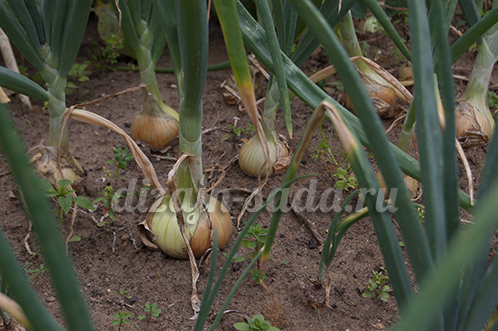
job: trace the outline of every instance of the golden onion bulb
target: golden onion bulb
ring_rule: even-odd
[[[210,196],[206,196],[206,203],[209,214],[209,217],[202,206],[200,211],[192,206],[183,206],[185,220],[185,230],[187,237],[190,241],[191,247],[196,258],[200,258],[211,246],[211,233],[209,219],[218,232],[218,247],[220,248],[226,244],[231,236],[232,228],[232,222],[228,211],[221,202]],[[188,259],[187,247],[185,243],[178,224],[176,214],[170,194],[166,194],[163,198],[156,201],[151,207],[145,222],[148,238],[160,249],[169,256],[180,259]]]
[[[406,63],[402,65],[399,71],[399,74],[398,74],[400,81],[413,80],[413,72],[412,65],[410,62],[406,62]]]
[[[239,165],[242,171],[250,175],[260,176],[259,175],[265,176],[269,170],[268,176],[273,175],[273,167],[278,160],[289,155],[289,151],[285,145],[285,144],[278,140],[278,138],[272,139],[268,139],[269,156],[270,162],[266,162],[262,144],[257,134],[247,141],[241,149],[239,155]]]
[[[161,106],[156,96],[148,92],[144,88],[144,101],[142,109],[134,118],[131,128],[131,135],[132,139],[141,141],[150,145],[155,150],[163,147],[177,135],[179,130],[179,123],[177,119],[167,113]],[[163,105],[170,112],[176,112],[171,108]]]
[[[392,87],[381,84],[378,80],[382,80],[381,76],[377,77],[372,77],[369,75],[359,72],[364,86],[377,112],[381,117],[386,118],[393,118],[396,114],[395,110],[396,100],[396,93]],[[349,109],[355,113],[354,108],[350,98],[346,92],[344,92],[344,96],[345,106]],[[373,75],[378,76],[375,72]]]

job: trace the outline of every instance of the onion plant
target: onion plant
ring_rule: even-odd
[[[166,40],[166,35],[162,26],[161,14],[151,0],[132,0],[127,2],[120,0],[119,4],[122,15],[122,30],[127,42],[137,59],[143,87],[144,99],[141,111],[137,114],[132,124],[131,133],[133,139],[142,141],[150,145],[154,150],[163,147],[177,135],[179,127],[179,117],[177,112],[163,102],[160,93],[155,74],[156,64],[163,51]],[[173,55],[172,62],[179,61]]]
[[[78,0],[60,3],[53,0],[38,2],[34,0],[16,1],[12,0],[0,1],[0,27],[26,59],[40,72],[41,76],[46,83],[46,91],[33,87],[34,83],[26,83],[22,76],[4,68],[0,69],[0,85],[23,94],[47,101],[50,119],[49,137],[46,146],[40,147],[39,152],[34,158],[39,170],[55,178],[55,184],[62,178],[56,166],[57,145],[61,136],[60,155],[61,166],[64,177],[73,181],[79,180],[83,175],[83,171],[78,162],[74,159],[69,150],[68,128],[62,130],[63,114],[66,110],[65,90],[68,74],[76,58],[87,22],[92,0]]]
[[[207,9],[206,3],[200,0],[171,2],[155,3],[163,14],[175,9],[178,34],[178,39],[183,41],[174,52],[180,56],[181,65],[178,69],[177,79],[179,83],[180,113],[179,147],[182,155],[181,162],[170,174],[168,182],[168,193],[151,207],[147,220],[143,224],[150,239],[161,249],[169,255],[177,258],[188,258],[190,249],[183,239],[188,241],[196,257],[201,257],[211,245],[211,228],[217,228],[219,235],[219,246],[225,245],[230,236],[232,228],[231,219],[225,207],[217,200],[206,194],[203,185],[202,158],[202,141],[201,137],[202,123],[202,97],[207,71],[208,41]],[[181,224],[180,216],[185,222],[186,237],[182,236]],[[169,47],[174,49],[177,44],[173,42]]]

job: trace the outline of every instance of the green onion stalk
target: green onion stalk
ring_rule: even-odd
[[[358,73],[377,112],[381,117],[388,118],[394,117],[396,114],[394,109],[396,102],[396,93],[392,86],[379,75],[364,62],[361,60],[357,60],[355,64]],[[339,27],[343,45],[350,57],[358,56],[362,56],[362,52],[356,35],[350,11],[340,20]],[[354,111],[353,104],[345,91],[344,95],[346,107]]]
[[[49,178],[54,178],[57,184],[63,177],[77,183],[84,175],[84,171],[79,163],[71,154],[69,148],[69,141],[68,126],[63,127],[64,113],[66,110],[66,95],[65,91],[67,82],[67,77],[61,75],[59,71],[56,69],[57,63],[51,52],[47,52],[44,60],[45,67],[40,73],[48,88],[48,100],[47,102],[49,114],[49,131],[48,144],[45,146],[39,146],[37,154],[33,156],[32,161],[34,161],[38,170],[43,174]],[[59,143],[60,138],[60,146],[59,150],[62,174],[60,174],[57,164],[57,147]],[[42,49],[49,51],[48,47]]]
[[[181,59],[181,69],[177,78],[182,84],[179,88],[180,105],[179,146],[182,157],[173,181],[171,172],[168,184],[169,192],[153,204],[149,211],[146,221],[141,224],[147,231],[148,238],[159,248],[169,256],[182,259],[189,257],[187,246],[181,232],[179,222],[174,206],[177,201],[180,205],[185,227],[185,232],[195,257],[200,258],[211,246],[211,229],[218,229],[218,246],[221,247],[227,243],[232,231],[232,225],[231,218],[226,208],[216,199],[206,194],[203,187],[202,146],[201,136],[203,111],[202,104],[202,98],[207,72],[208,48],[208,31],[206,2],[202,0],[180,0],[175,2],[178,25],[178,38],[183,41],[179,45],[179,52]]]
[[[122,28],[124,35],[138,62],[143,90],[144,101],[141,109],[134,119],[131,129],[131,135],[134,140],[140,140],[148,144],[154,149],[162,148],[177,135],[179,128],[179,115],[175,110],[165,104],[161,97],[155,74],[155,67],[166,42],[166,36],[162,27],[161,17],[153,4],[147,0],[130,0],[127,4],[123,0],[119,2],[122,12]]]
[[[498,53],[498,33],[496,29],[491,33],[487,33],[483,39],[477,43],[478,54],[467,86],[463,94],[457,98],[456,110],[456,134],[458,138],[465,140],[464,144],[466,143],[470,144],[474,141],[489,141],[495,126],[493,116],[489,109],[487,101],[487,94],[490,79]]]

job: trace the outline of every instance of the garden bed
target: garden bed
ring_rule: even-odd
[[[248,275],[229,305],[229,312],[223,318],[218,330],[233,330],[233,324],[260,313],[274,326],[286,330],[319,330],[322,324],[324,330],[384,330],[397,319],[397,308],[394,296],[389,292],[389,302],[361,296],[373,271],[381,271],[384,264],[371,221],[367,218],[352,226],[343,239],[327,273],[331,283],[330,308],[313,309],[305,304],[305,291],[317,275],[320,256],[320,244],[301,217],[290,211],[283,214],[269,262],[264,271],[268,277],[265,281],[271,296]],[[128,319],[143,330],[191,330],[195,322],[188,319],[193,315],[190,305],[191,282],[189,262],[170,258],[158,251],[151,251],[141,243],[136,228],[137,224],[144,220],[152,199],[148,199],[142,207],[136,197],[132,204],[133,210],[118,213],[111,229],[97,226],[103,214],[101,207],[92,213],[79,211],[73,230],[82,240],[69,243],[69,250],[94,320],[100,330],[114,330],[118,327],[111,324],[119,310],[134,314]],[[225,102],[220,84],[231,75],[229,70],[208,73],[203,102],[204,110],[203,165],[217,164],[226,167],[237,154],[244,136],[227,138],[231,130],[228,124],[248,128],[248,116]],[[87,173],[81,193],[93,201],[105,189],[104,169],[115,171],[114,166],[105,162],[113,159],[113,149],[127,147],[121,137],[105,128],[93,126],[69,120],[70,149]],[[33,235],[26,241],[34,255],[28,252],[25,239],[29,232],[29,222],[3,156],[0,160],[0,186],[3,197],[0,201],[1,226],[20,263],[31,263],[27,269],[37,269],[44,263]],[[89,81],[76,83],[79,87],[67,100],[68,106],[138,86],[140,80],[139,73],[100,69],[89,65]],[[298,181],[291,189],[291,201],[297,190],[316,185],[316,200],[323,191],[334,186],[336,167],[319,157],[321,137],[317,131],[302,161],[297,175],[315,174],[317,176]],[[227,168],[219,188],[230,189],[230,199],[226,202],[233,219],[234,229],[231,239],[221,252],[228,252],[236,238],[236,219],[248,194],[242,189],[253,190],[257,185],[257,179],[244,174],[236,162]],[[15,99],[9,106],[28,149],[37,145],[48,136],[48,112],[43,110],[43,103],[35,102],[33,112],[25,111]],[[131,124],[142,103],[141,90],[103,101],[87,109],[109,119],[129,133]],[[379,55],[377,62],[395,75],[400,64],[393,55],[387,37],[380,33],[359,36],[370,45],[369,56]],[[174,142],[166,152],[151,151],[150,147],[141,148],[153,163],[162,184],[178,155],[178,146]],[[248,263],[251,250],[240,248],[239,252],[246,260],[233,264],[213,305],[213,316],[217,313],[230,290]],[[47,273],[40,273],[30,281],[40,297],[57,320],[63,320]],[[142,189],[144,177],[133,160],[113,183],[114,189],[125,188],[130,195]],[[290,147],[295,148],[312,110],[301,101],[294,99],[291,103],[295,139],[289,141]],[[211,22],[209,63],[227,61],[223,38],[217,22]],[[95,50],[90,44],[99,41],[95,16],[91,16],[77,62],[91,61]],[[158,74],[157,78],[164,102],[178,110],[178,100],[174,76],[170,74]],[[301,214],[324,238],[334,212],[305,211]],[[474,146],[464,150],[472,168],[474,183],[478,184],[487,146]],[[319,50],[302,68],[308,75],[330,63],[324,52]],[[476,55],[467,53],[455,64],[454,74],[469,76]],[[163,312],[148,325],[139,319],[145,303],[155,303]],[[284,175],[280,174],[270,178],[263,192],[264,197],[280,186]],[[210,259],[201,266],[199,289],[201,299],[206,285]],[[342,146],[334,133],[331,147],[336,155],[340,155]],[[270,215],[264,211],[256,222],[266,228],[270,222]],[[460,167],[460,188],[468,193],[464,168]],[[389,134],[390,140],[396,143],[400,130],[400,123]],[[205,173],[211,185],[220,177],[219,172]],[[171,66],[166,50],[157,66]],[[277,132],[286,132],[284,120],[280,117],[277,121]],[[466,82],[455,80],[457,93],[463,91]],[[341,94],[334,84],[328,84],[335,99]],[[323,130],[328,138],[331,131],[331,124],[324,121]],[[65,234],[69,232],[70,218],[66,217],[63,226]],[[383,120],[385,128],[390,127],[394,120]],[[118,65],[131,65],[123,56]],[[18,58],[19,64],[29,67],[27,63]],[[219,267],[226,259],[220,254]],[[252,214],[246,213],[241,223]],[[124,329],[135,329],[131,324]],[[30,77],[36,72],[28,70]],[[345,190],[343,199],[349,194]]]

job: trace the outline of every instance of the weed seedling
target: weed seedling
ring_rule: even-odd
[[[272,326],[269,322],[265,321],[263,316],[261,314],[257,314],[259,315],[256,315],[252,318],[248,320],[248,323],[237,323],[233,325],[235,329],[239,330],[258,331],[258,330],[265,331],[277,331],[281,330],[277,328]]]
[[[40,274],[44,277],[45,272],[48,271],[48,267],[46,265],[42,264],[40,264],[40,267],[35,269],[29,270],[25,270],[26,272],[33,273],[29,276],[28,280],[30,280],[34,278],[35,277]]]
[[[241,243],[242,247],[255,250],[249,254],[249,258],[253,259],[263,247],[266,241],[266,237],[268,230],[261,227],[261,224],[257,224],[256,226],[251,226]],[[261,270],[260,274],[260,265],[258,259],[258,265],[257,269],[252,271],[252,276],[256,283],[259,283],[259,279],[263,280],[267,278],[267,277]]]
[[[145,319],[147,323],[147,327],[148,327],[151,320],[151,319],[159,317],[159,313],[160,314],[162,310],[161,309],[157,309],[157,303],[149,304],[151,303],[145,303],[145,306],[144,311],[147,315],[139,315],[138,318],[139,320],[143,320]]]
[[[87,71],[87,68],[90,63],[90,61],[85,61],[81,64],[74,63],[70,70],[68,74],[68,76],[73,78],[79,82],[89,81],[88,73],[89,75],[91,71]],[[73,90],[71,89],[77,89],[80,87],[75,83],[71,81],[67,81],[67,86],[64,92],[68,95],[72,95],[73,94]],[[88,93],[88,89],[83,92],[83,95],[87,93]]]
[[[129,152],[128,148],[122,149],[123,148],[118,148],[113,150],[114,160],[105,161],[106,163],[115,165],[116,169],[114,174],[112,177],[110,170],[103,166],[104,180],[107,184],[103,192],[99,192],[100,197],[94,200],[93,203],[94,204],[101,202],[103,203],[104,214],[107,213],[109,217],[109,222],[103,221],[99,222],[97,226],[103,226],[107,224],[111,227],[111,222],[116,219],[116,217],[113,209],[113,205],[116,204],[123,195],[115,192],[115,189],[113,188],[112,181],[122,177],[119,174],[119,170],[125,170],[129,161],[133,160],[133,155]]]
[[[245,136],[250,137],[256,132],[256,128],[252,123],[248,123],[247,127],[246,128],[242,127],[235,127],[232,125],[228,124],[228,127],[232,130],[233,134],[232,133],[228,133],[222,137],[222,141],[224,141],[230,139],[231,137],[235,137],[240,138],[241,135],[247,135]]]
[[[115,319],[112,322],[113,325],[118,325],[118,331],[124,329],[125,324],[126,325],[130,325],[131,323],[128,319],[134,315],[131,313],[127,313],[123,311],[119,310],[119,314],[114,314],[111,316]]]
[[[56,213],[62,223],[63,219],[63,216],[67,214],[72,206],[73,202],[77,204],[81,207],[90,210],[94,210],[94,207],[92,203],[88,198],[79,196],[75,197],[72,196],[72,192],[75,190],[68,190],[67,188],[71,181],[67,179],[61,180],[58,183],[58,189],[55,189],[49,181],[44,179],[40,179],[40,183],[46,197],[50,197],[54,198],[57,203],[58,209],[57,207]]]
[[[133,153],[129,152],[128,148],[123,149],[120,147],[121,148],[114,149],[113,152],[114,156],[114,160],[110,160],[105,162],[109,164],[114,164],[116,167],[116,171],[114,177],[117,178],[122,178],[119,174],[119,169],[124,170],[126,169],[128,162],[132,161],[133,159]]]
[[[488,91],[488,96],[487,100],[488,108],[490,108],[491,109],[493,107],[498,109],[498,96],[495,92],[491,91]]]
[[[131,299],[133,297],[128,295],[129,294],[128,291],[124,290],[120,290],[120,294],[122,298],[126,303],[127,299]]]
[[[369,279],[366,288],[365,292],[363,293],[363,297],[370,298],[375,296],[381,298],[379,299],[385,302],[388,302],[389,298],[388,292],[391,286],[387,285],[389,280],[388,276],[384,274],[385,270],[382,266],[380,272],[373,271],[373,275],[371,279]]]

